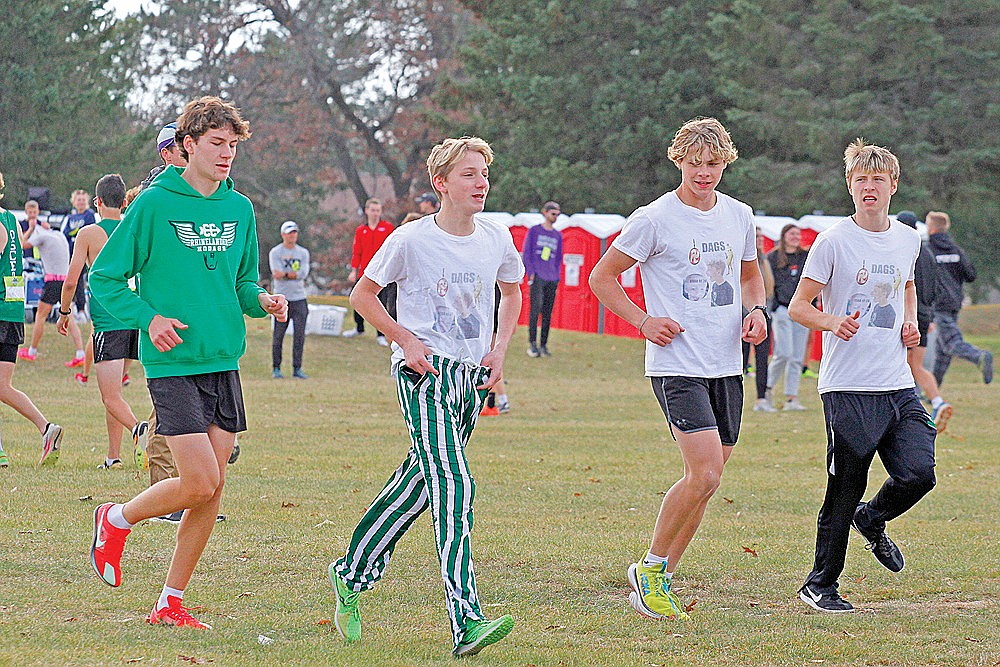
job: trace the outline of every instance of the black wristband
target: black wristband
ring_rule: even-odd
[[[770,322],[770,317],[767,311],[766,306],[762,305],[757,305],[750,309],[749,314],[759,309],[764,315],[766,320]]]
[[[57,313],[61,316],[67,316],[71,315],[72,311],[64,311],[60,308]]]

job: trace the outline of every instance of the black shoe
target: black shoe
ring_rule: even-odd
[[[854,611],[854,607],[846,600],[840,597],[837,592],[822,594],[816,592],[806,584],[799,591],[799,598],[809,606],[818,611],[829,613],[849,613]]]
[[[539,349],[541,356],[546,357],[551,357],[551,354],[548,349],[547,346],[543,345]]]
[[[238,459],[240,455],[240,447],[238,443],[236,443],[230,456],[228,460],[228,464],[234,464]]]
[[[866,507],[867,503],[861,503],[856,510],[851,526],[869,543],[867,547],[882,565],[893,572],[900,572],[904,567],[904,560],[901,551],[887,535],[884,528],[880,531],[875,530],[858,515]]]
[[[179,524],[182,518],[183,514],[183,510],[178,511],[170,514],[151,518],[150,521],[153,522],[165,522],[175,524]]]
[[[992,382],[993,376],[993,354],[989,351],[983,351],[979,361],[978,366],[982,373],[984,383],[988,385]]]
[[[530,343],[527,352],[527,356],[534,358],[538,358],[541,354],[538,348],[535,343]]]

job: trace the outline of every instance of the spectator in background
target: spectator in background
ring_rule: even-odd
[[[923,367],[926,351],[928,334],[933,323],[933,308],[937,293],[937,267],[933,256],[926,244],[922,244],[916,261],[914,279],[917,297],[917,322],[920,339],[918,346],[907,349],[907,362],[917,384],[931,403],[933,419],[938,433],[944,432],[953,413],[953,407],[943,399],[933,374]],[[899,222],[916,230],[917,219],[913,211],[900,211],[896,217]]]
[[[756,388],[756,400],[753,410],[764,412],[776,412],[767,396],[767,383],[769,375],[769,360],[771,340],[771,324],[768,320],[767,329],[767,337],[759,343],[753,346],[755,351],[754,372]],[[757,262],[763,279],[768,303],[774,299],[774,277],[764,249],[764,235],[758,227],[756,233]],[[747,341],[742,341],[744,369],[748,367],[751,344]],[[744,318],[749,313],[744,309]]]
[[[29,226],[22,238],[22,245],[24,249],[37,248],[44,268],[44,287],[35,314],[30,346],[19,350],[17,356],[27,361],[36,361],[38,346],[44,333],[45,324],[53,306],[60,302],[62,286],[68,272],[70,256],[69,244],[63,233],[51,228],[47,220],[39,219],[33,222],[29,221]],[[76,351],[74,358],[64,364],[70,368],[85,365],[85,355],[80,328],[72,318],[67,326],[74,343]]]
[[[181,153],[175,139],[177,126],[174,121],[163,126],[158,133],[156,147],[162,163],[153,168],[140,185],[140,190],[149,186],[155,178],[170,164],[182,169],[187,165],[187,161]]]
[[[562,233],[553,227],[561,212],[559,204],[553,201],[547,201],[542,208],[543,222],[530,228],[524,242],[522,255],[528,281],[530,286],[529,299],[530,303],[528,328],[529,340],[528,355],[532,357],[551,356],[547,346],[552,312],[560,278],[563,250]],[[540,338],[536,338],[539,316],[541,320],[541,329]],[[540,342],[540,346],[536,344],[536,340]]]
[[[36,225],[40,212],[40,206],[38,202],[34,200],[28,200],[24,205],[26,219],[20,223],[21,230],[22,234],[27,232],[28,227]],[[23,258],[30,258],[34,256],[33,250],[24,248],[22,251]]]
[[[801,271],[807,257],[807,251],[800,246],[801,236],[800,228],[793,224],[787,224],[782,228],[778,243],[767,257],[774,278],[774,299],[771,323],[774,340],[774,353],[768,373],[767,399],[773,408],[773,390],[783,375],[785,396],[783,410],[805,410],[797,397],[801,376],[808,329],[790,319],[788,313],[788,306],[799,282]]]
[[[349,281],[353,283],[357,281],[375,254],[395,228],[390,222],[382,219],[382,202],[375,198],[369,198],[364,205],[364,221],[356,228],[353,246]],[[344,337],[354,337],[364,334],[364,319],[355,309],[354,318],[357,328],[342,333]],[[395,304],[395,289],[389,289],[393,286],[388,285],[379,292],[379,298],[389,311],[389,305]],[[376,331],[376,342],[382,346],[388,346],[388,342],[381,331]]]
[[[299,228],[296,222],[290,220],[282,223],[280,230],[282,242],[271,249],[269,253],[269,264],[273,279],[272,293],[284,294],[288,302],[288,318],[283,322],[275,320],[272,338],[272,377],[279,379],[284,377],[281,371],[283,340],[290,320],[294,323],[293,338],[293,377],[299,379],[308,379],[302,369],[303,353],[308,315],[308,306],[305,287],[305,281],[310,269],[310,254],[308,250],[297,244]]]
[[[440,204],[438,199],[433,193],[425,192],[418,196],[415,200],[418,206],[418,209],[421,215],[430,215],[436,213],[439,209]]]
[[[976,270],[964,251],[949,235],[950,219],[947,213],[931,211],[927,214],[926,221],[929,236],[928,245],[935,259],[937,267],[937,295],[934,307],[934,321],[937,331],[937,340],[934,373],[937,383],[941,385],[954,355],[976,364],[980,370],[985,384],[991,383],[993,374],[993,356],[990,351],[978,348],[965,341],[957,323],[958,315],[963,303],[964,295],[963,284],[976,280]]]
[[[80,230],[85,226],[94,224],[98,221],[94,212],[89,206],[89,194],[83,190],[77,190],[72,193],[71,202],[74,210],[65,218],[62,230],[67,239],[70,253],[72,252],[76,237]],[[78,283],[73,300],[79,316],[84,317],[86,310],[87,271],[85,270]]]

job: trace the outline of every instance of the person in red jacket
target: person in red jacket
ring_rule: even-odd
[[[379,199],[369,198],[365,203],[364,209],[365,221],[355,229],[349,280],[353,283],[362,275],[369,262],[395,228],[390,222],[382,219],[382,204]],[[395,311],[389,307],[395,303],[395,285],[389,285],[382,289],[377,296],[390,312]],[[354,316],[356,328],[343,333],[344,338],[358,336],[364,334],[364,318],[355,311]],[[376,342],[383,347],[389,344],[381,331],[376,331]]]

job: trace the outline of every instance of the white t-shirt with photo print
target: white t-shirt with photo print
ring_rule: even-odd
[[[859,312],[859,331],[847,342],[828,332],[823,332],[818,388],[820,393],[833,391],[864,392],[896,390],[915,386],[912,374],[906,361],[906,351],[901,335],[904,313],[905,282],[913,280],[915,263],[920,249],[920,237],[916,231],[893,220],[888,230],[881,232],[866,231],[848,216],[820,234],[812,245],[801,276],[825,285],[821,291],[823,311],[840,316]]]
[[[518,282],[524,277],[524,266],[507,227],[481,217],[475,217],[475,232],[466,236],[455,236],[440,229],[430,215],[403,225],[390,235],[365,269],[364,275],[382,287],[394,282],[398,285],[397,322],[413,333],[436,354],[465,363],[478,364],[490,349],[493,332],[495,282]],[[393,343],[393,363],[405,359],[402,349]]]
[[[647,341],[645,362],[646,376],[678,376],[712,378],[742,374],[741,330],[742,326],[741,261],[756,260],[755,229],[752,208],[733,198],[718,192],[716,205],[706,212],[684,204],[673,190],[633,213],[612,246],[640,263],[646,310],[652,317],[670,317],[686,329],[668,345],[661,347]]]

